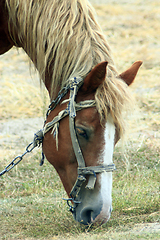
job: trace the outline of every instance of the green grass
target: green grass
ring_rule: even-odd
[[[63,187],[53,167],[46,161],[43,167],[38,166],[40,155],[39,153],[35,153],[23,161],[14,169],[1,178],[0,188],[0,216],[0,225],[1,239],[22,239],[26,238],[37,239],[60,239],[70,237],[69,239],[73,239],[79,235],[79,239],[85,239],[83,235],[85,232],[87,239],[102,239],[100,236],[104,239],[113,239],[117,235],[117,239],[127,239],[126,236],[130,236],[130,239],[134,239],[134,234],[127,235],[129,230],[136,224],[141,223],[145,223],[160,222],[159,189],[160,184],[159,173],[159,168],[158,161],[160,154],[156,151],[149,150],[147,145],[143,144],[138,151],[130,150],[127,155],[128,161],[127,165],[123,155],[117,147],[114,156],[114,161],[117,167],[117,171],[113,175],[113,211],[110,221],[102,226],[94,226],[87,228],[74,221],[71,214],[68,210],[66,203],[61,199],[66,196]],[[139,236],[144,235],[144,239],[154,238],[158,234],[144,233]],[[126,233],[125,238],[123,234],[119,234],[122,230]],[[2,163],[9,162],[8,158]],[[137,240],[139,233],[136,234]],[[112,235],[108,238],[108,234]]]

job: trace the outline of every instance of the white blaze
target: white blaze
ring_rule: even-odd
[[[108,164],[112,163],[112,160],[114,148],[115,131],[115,126],[111,117],[109,117],[105,127],[105,134],[104,132],[105,136],[104,135],[105,139],[105,144],[104,153],[103,162],[104,164]]]
[[[100,157],[100,164],[105,165],[111,164],[112,162],[114,147],[115,130],[115,126],[113,122],[113,120],[110,115],[105,126],[105,130],[104,135],[105,143],[103,151]],[[109,218],[111,209],[112,207],[112,199],[111,195],[112,189],[112,172],[105,172],[101,174],[100,175],[100,182],[101,186],[100,193],[103,200],[103,205],[102,209],[101,214]]]

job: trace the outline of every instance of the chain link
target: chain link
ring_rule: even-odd
[[[25,152],[23,154],[18,156],[14,158],[10,164],[9,163],[1,173],[0,171],[0,176],[1,176],[7,172],[8,172],[13,168],[20,162],[21,162],[24,156],[28,153],[32,152],[32,150],[37,146],[33,144],[35,143],[33,142],[31,142],[26,148]]]
[[[1,176],[12,169],[13,168],[20,162],[21,162],[24,156],[28,153],[32,152],[35,147],[39,147],[42,144],[43,140],[43,130],[40,130],[34,134],[34,138],[33,142],[30,143],[26,148],[25,152],[21,155],[18,156],[13,159],[11,163],[7,165],[5,169],[1,172],[0,171],[0,176]],[[42,166],[44,161],[44,155],[42,150],[42,158],[40,164],[40,166]]]
[[[57,98],[52,101],[49,106],[46,114],[46,120],[50,112],[54,110],[55,108],[59,103],[64,96],[65,96],[69,89],[69,87],[63,87],[59,92]]]

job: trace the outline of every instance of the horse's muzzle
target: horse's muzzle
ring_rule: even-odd
[[[109,212],[107,215],[104,216],[103,213],[101,217],[101,212],[98,213],[97,209],[96,211],[91,207],[92,208],[87,207],[83,209],[82,209],[80,213],[76,211],[74,211],[73,215],[76,221],[77,221],[82,224],[87,225],[88,225],[92,224],[97,223],[101,225],[105,223],[109,220],[111,213],[110,209]]]
[[[96,223],[101,224],[99,225],[106,223],[109,219],[111,214],[112,208],[111,206],[110,206],[104,210],[103,202],[101,201],[93,201],[93,199],[89,202],[83,202],[83,201],[74,208],[73,215],[75,220],[82,224],[87,225],[88,225]]]

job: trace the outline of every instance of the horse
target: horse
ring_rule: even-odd
[[[118,74],[114,63],[109,45],[96,19],[95,11],[88,0],[0,0],[0,54],[3,54],[14,46],[23,48],[33,63],[39,73],[40,81],[44,83],[49,95],[51,103],[48,110],[43,132],[43,141],[42,146],[43,152],[48,161],[52,164],[58,173],[68,197],[67,202],[73,215],[75,220],[85,225],[96,223],[102,224],[107,222],[110,217],[112,209],[112,171],[116,169],[113,160],[113,155],[114,147],[121,137],[123,137],[125,130],[125,124],[124,113],[128,107],[132,109],[130,95],[128,87],[133,82],[142,63],[141,61],[137,61],[128,69],[120,74]]]

